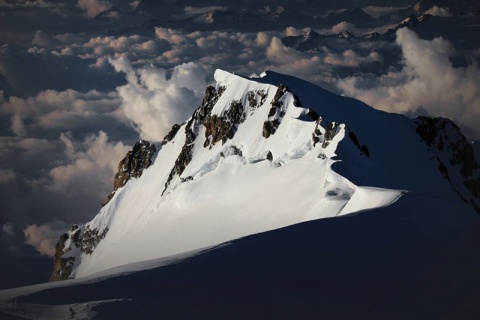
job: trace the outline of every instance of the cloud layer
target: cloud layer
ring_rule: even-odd
[[[305,9],[300,13],[312,15],[306,20],[332,13],[347,13],[346,2],[318,2],[308,7],[305,2],[271,1],[252,2],[250,7],[241,2],[203,3],[176,1],[150,2],[146,1],[88,0],[56,1],[38,0],[26,1],[0,0],[0,137],[0,196],[2,200],[2,214],[0,218],[0,253],[9,252],[15,259],[26,256],[43,263],[52,252],[55,237],[70,224],[90,221],[98,211],[105,195],[110,191],[116,166],[129,148],[140,138],[157,141],[161,140],[174,123],[183,123],[200,104],[206,85],[212,81],[215,69],[219,68],[248,76],[270,69],[306,79],[335,92],[361,99],[379,109],[413,115],[422,113],[453,118],[471,138],[480,139],[479,78],[480,46],[467,37],[474,33],[478,18],[452,15],[459,10],[433,6],[424,12],[435,15],[412,30],[401,29],[390,39],[365,40],[335,36],[339,32],[348,31],[356,37],[374,31],[383,32],[394,27],[414,12],[414,7],[389,7],[369,6],[363,8],[377,25],[364,24],[360,21],[335,21],[335,25],[322,25],[321,31],[306,25],[302,15],[289,26],[280,20],[295,17],[297,7]],[[324,37],[317,45],[302,51],[284,45],[282,37],[307,35],[312,28]],[[243,23],[231,20],[261,13],[250,21],[261,29],[243,25],[248,32],[234,30]],[[11,262],[6,270],[21,270],[20,264]],[[242,14],[228,15],[239,8]],[[162,21],[173,16],[175,21]],[[152,21],[152,16],[164,18]],[[262,29],[263,18],[267,27]]]
[[[398,72],[390,72],[378,78],[367,80],[361,77],[349,77],[338,81],[339,88],[348,95],[356,97],[379,109],[400,113],[414,113],[418,110],[433,115],[451,118],[466,128],[469,135],[475,137],[480,137],[480,111],[478,107],[480,103],[480,69],[478,63],[474,62],[466,67],[454,67],[450,59],[454,51],[450,42],[441,38],[436,38],[430,41],[420,39],[416,33],[406,28],[397,30],[396,44],[402,49],[403,61],[403,68]]]

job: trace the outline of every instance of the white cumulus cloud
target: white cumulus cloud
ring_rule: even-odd
[[[62,133],[58,139],[64,144],[66,158],[67,163],[57,166],[50,170],[50,176],[51,180],[49,188],[70,195],[78,194],[89,191],[96,193],[101,192],[112,183],[114,174],[116,173],[119,161],[123,158],[130,148],[121,142],[113,143],[108,141],[108,136],[105,132],[101,131],[96,135],[90,135],[83,141],[82,145],[78,146],[73,139],[70,133]]]
[[[190,117],[194,110],[198,107],[203,96],[206,85],[206,71],[200,66],[193,63],[185,63],[175,67],[170,77],[167,70],[149,66],[134,70],[129,61],[124,58],[110,60],[116,71],[125,73],[128,83],[117,88],[118,94],[122,100],[121,108],[126,118],[133,123],[143,139],[157,141],[161,140],[175,123],[181,123]]]

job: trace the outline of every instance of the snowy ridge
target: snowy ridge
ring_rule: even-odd
[[[337,146],[341,143],[356,151],[354,156],[344,160],[349,163],[368,161],[368,157],[347,137],[350,131],[344,124],[322,120],[321,107],[314,110],[302,107],[302,99],[288,91],[288,86],[268,83],[269,75],[258,79],[249,79],[219,70],[215,74],[216,83],[192,117],[180,127],[174,137],[162,146],[152,164],[139,178],[131,180],[116,192],[111,200],[86,227],[105,237],[97,240],[91,253],[72,249],[70,256],[75,255],[72,277],[80,277],[130,263],[164,257],[221,243],[229,240],[310,220],[341,215],[390,204],[401,195],[401,191],[389,191],[374,185],[370,188],[360,188],[345,177],[331,170],[331,166],[338,161]]]
[[[444,198],[448,201],[465,202],[472,197],[466,188],[452,188],[452,184],[432,161],[432,153],[417,132],[417,123],[403,116],[378,111],[357,100],[335,95],[303,80],[267,71],[259,78],[252,79],[217,70],[215,74],[216,84],[206,89],[205,98],[189,120],[177,127],[165,138],[153,162],[140,177],[130,180],[120,188],[92,221],[81,227],[82,239],[81,250],[65,245],[63,258],[73,257],[68,263],[71,268],[63,273],[75,277],[82,277],[127,264],[170,256],[215,245],[238,238],[307,221],[349,214],[387,206],[395,202],[407,191]],[[449,170],[452,176],[461,167],[453,164]],[[446,162],[453,154],[446,149],[444,156]]]

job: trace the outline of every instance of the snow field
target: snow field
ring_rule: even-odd
[[[202,124],[198,128],[190,161],[180,177],[193,179],[183,182],[176,176],[162,195],[169,174],[185,142],[185,122],[174,139],[162,147],[152,166],[146,170],[140,178],[129,181],[89,224],[100,229],[108,227],[109,231],[91,255],[83,255],[74,276],[81,277],[126,264],[159,258],[214,245],[237,238],[306,221],[346,214],[378,206],[386,206],[400,196],[401,191],[359,188],[346,178],[331,170],[331,165],[339,161],[336,152],[338,144],[345,141],[345,126],[340,124],[338,131],[326,148],[322,148],[322,140],[313,147],[312,134],[315,128],[315,121],[300,120],[307,110],[295,106],[294,96],[287,92],[280,100],[285,113],[276,132],[267,139],[262,136],[263,125],[268,115],[277,87],[267,83],[260,83],[218,70],[215,75],[217,89],[224,85],[226,89],[213,108],[212,114],[222,115],[230,106],[232,100],[241,100],[246,116],[245,122],[239,124],[233,138],[224,144],[220,141],[210,148],[202,146],[205,140],[205,129]],[[251,110],[246,96],[248,92],[263,91],[266,95],[263,104]],[[240,148],[242,155],[231,154],[232,147]],[[265,159],[268,152],[272,153],[273,161]]]

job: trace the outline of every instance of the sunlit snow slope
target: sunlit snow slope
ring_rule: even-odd
[[[480,319],[480,275],[478,271],[480,267],[480,219],[467,204],[416,193],[407,193],[389,206],[365,211],[361,213],[310,221],[230,241],[218,247],[192,254],[135,263],[81,278],[0,291],[0,319],[16,319],[13,315],[26,319],[292,319],[361,319],[370,320],[399,319]]]
[[[272,72],[265,73],[260,78],[248,79],[218,69],[215,74],[216,83],[207,89],[205,99],[190,120],[183,123],[171,140],[165,140],[151,166],[137,179],[133,179],[117,191],[111,200],[92,221],[81,227],[79,231],[92,230],[103,235],[91,253],[82,252],[69,238],[65,245],[65,258],[72,257],[72,277],[82,277],[125,264],[164,257],[214,245],[244,236],[316,219],[337,216],[390,205],[407,191],[432,195],[460,202],[458,196],[432,163],[431,154],[416,132],[414,123],[404,116],[377,111],[356,100],[335,95],[304,81]]]

